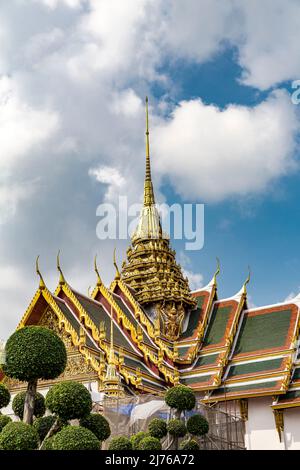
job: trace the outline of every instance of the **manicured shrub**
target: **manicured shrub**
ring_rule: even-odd
[[[37,449],[38,445],[38,435],[35,429],[30,425],[26,424],[22,422],[10,422],[5,426],[0,434],[0,449],[9,451],[10,450],[33,450]]]
[[[190,388],[183,385],[179,385],[169,389],[166,393],[165,397],[165,401],[168,406],[175,409],[179,411],[190,410],[194,408],[196,403],[196,399],[194,393]]]
[[[6,358],[6,362],[3,367],[5,374],[21,381],[29,381],[37,379],[53,379],[60,375],[65,368],[67,360],[66,350],[63,342],[55,332],[44,327],[36,326],[27,326],[18,330],[10,336],[5,346]]]
[[[48,438],[43,441],[43,444],[41,448],[39,449],[42,450],[53,450],[52,443],[53,445],[53,440],[55,436],[52,436]]]
[[[155,418],[151,420],[149,424],[148,429],[150,436],[160,439],[161,439],[166,436],[167,432],[167,424],[163,419]]]
[[[5,385],[0,383],[0,409],[4,407],[8,406],[8,405],[10,401],[10,393],[9,391]]]
[[[167,425],[167,429],[170,435],[174,436],[175,437],[184,437],[186,434],[187,430],[185,425],[184,422],[179,419],[171,419]]]
[[[140,441],[138,448],[138,450],[161,450],[162,448],[160,440],[154,437],[150,436],[148,437],[146,437]]]
[[[26,392],[19,392],[14,398],[12,404],[12,408],[16,416],[18,416],[22,421],[23,419],[24,409],[26,394]],[[35,395],[34,402],[34,407],[33,414],[36,418],[40,417],[44,415],[46,410],[45,405],[45,400],[42,394],[41,394],[37,392]]]
[[[199,414],[197,414],[190,417],[187,422],[187,429],[189,433],[197,436],[201,436],[207,434],[209,430],[209,426],[208,422],[205,417]]]
[[[130,441],[132,445],[132,449],[134,450],[138,450],[140,441],[145,438],[148,437],[149,437],[149,433],[142,431],[141,431],[136,434],[131,436],[130,439]]]
[[[12,421],[10,417],[5,415],[1,415],[0,413],[0,434],[2,430],[6,425]]]
[[[72,426],[70,425],[65,427],[53,437],[52,444],[52,450],[100,450],[100,443],[96,436],[88,429],[80,426]]]
[[[67,420],[84,418],[91,412],[92,406],[92,401],[90,393],[84,385],[80,383],[72,381],[66,381],[55,385],[50,389],[46,396],[46,405],[49,410],[63,420]]]
[[[132,450],[132,445],[130,439],[125,436],[118,436],[120,437],[115,437],[111,439],[108,450],[114,450],[118,451],[127,450]]]
[[[28,382],[27,391],[27,397],[24,412],[24,421],[29,424],[32,424],[34,409],[34,397],[36,393],[38,379],[53,379],[57,377],[64,371],[67,360],[67,353],[63,342],[56,333],[47,328],[38,326],[31,325],[18,330],[10,336],[5,346],[6,362],[3,366],[3,371],[8,376],[23,381]]]
[[[82,426],[88,429],[94,433],[97,438],[101,442],[105,440],[109,437],[111,433],[109,424],[105,417],[99,414],[91,414],[86,417],[82,418],[80,421],[80,426]]]
[[[52,415],[48,415],[50,416],[46,416],[40,417],[34,420],[33,425],[33,426],[36,430],[39,436],[40,441],[42,442],[45,438],[47,434],[55,422],[57,418]]]
[[[194,451],[195,450],[199,450],[200,448],[199,444],[194,440],[192,438],[191,440],[187,440],[182,442],[180,445],[180,450],[190,450]]]

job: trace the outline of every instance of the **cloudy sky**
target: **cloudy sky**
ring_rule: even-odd
[[[214,272],[216,255],[220,258],[222,271],[219,280],[219,295],[229,297],[239,289],[247,274],[248,264],[253,274],[249,288],[251,303],[258,305],[274,303],[297,294],[300,289],[299,222],[299,106],[292,103],[292,81],[300,78],[300,2],[296,0],[184,0],[158,0],[1,0],[0,5],[0,337],[5,337],[13,330],[26,309],[36,289],[35,258],[39,253],[41,269],[48,286],[53,289],[57,283],[56,254],[60,248],[62,267],[70,284],[86,293],[89,286],[94,285],[93,258],[97,252],[102,276],[106,283],[113,278],[112,251],[116,244],[120,265],[128,244],[126,240],[100,241],[96,235],[96,207],[103,202],[116,203],[119,195],[127,195],[131,203],[138,202],[142,194],[144,166],[144,96],[149,95],[150,105],[152,167],[158,201],[205,203],[205,245],[199,252],[185,252],[183,241],[174,243],[180,261],[189,274],[192,287],[207,283]]]

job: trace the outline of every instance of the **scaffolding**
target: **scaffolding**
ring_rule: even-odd
[[[111,437],[122,435],[129,437],[138,432],[147,430],[148,424],[153,418],[161,418],[167,421],[171,418],[171,410],[165,403],[163,398],[152,395],[140,395],[123,398],[105,398],[102,404],[103,408],[102,414],[109,420],[111,428]],[[245,430],[245,422],[235,413],[230,413],[223,410],[216,406],[212,407],[205,405],[198,401],[195,409],[190,412],[185,412],[182,419],[187,420],[192,414],[199,413],[203,415],[207,420],[209,424],[209,431],[207,435],[197,439],[201,449],[210,450],[245,450],[245,444],[244,440]],[[168,442],[163,442],[163,448],[167,448]]]

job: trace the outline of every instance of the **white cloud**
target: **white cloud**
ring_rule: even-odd
[[[177,191],[185,197],[215,201],[219,201],[232,196],[255,194],[266,189],[273,180],[283,175],[295,167],[293,156],[296,144],[295,135],[299,128],[295,108],[291,105],[289,96],[284,91],[275,91],[263,102],[252,108],[243,106],[231,105],[222,110],[212,105],[206,105],[200,100],[183,101],[175,108],[171,119],[161,123],[154,131],[155,166],[163,174],[167,174]]]
[[[5,76],[0,78],[0,126],[1,130],[0,137],[0,144],[1,154],[0,167],[5,168],[12,165],[17,160],[25,156],[35,146],[41,143],[47,139],[57,130],[59,122],[58,116],[53,111],[35,109],[20,99],[14,81],[9,78]]]
[[[64,5],[70,8],[77,8],[81,6],[83,4],[84,0],[30,0],[35,3],[44,5],[50,9],[54,9],[61,5]]]
[[[18,184],[12,184],[0,185],[0,226],[6,223],[11,217],[15,216],[19,204],[23,201],[31,197],[35,192],[37,188],[37,181],[29,181],[29,182]],[[0,278],[1,280],[1,273]]]
[[[196,290],[202,287],[203,285],[203,275],[199,273],[197,273],[187,270],[183,270],[183,274],[187,277],[189,281],[189,285],[191,290]]]

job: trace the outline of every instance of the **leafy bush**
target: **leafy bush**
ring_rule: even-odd
[[[132,449],[134,450],[138,450],[140,441],[145,438],[148,437],[149,437],[149,433],[142,431],[141,431],[136,434],[131,436],[130,439],[130,441],[132,445]]]
[[[25,400],[26,396],[26,392],[21,392],[15,396],[12,403],[12,408],[16,416],[18,416],[21,420],[23,419]],[[35,395],[34,407],[34,411],[33,413],[36,418],[43,416],[46,410],[45,405],[45,400],[42,394],[41,394],[37,392]]]
[[[115,450],[119,451],[126,450],[132,450],[132,445],[130,439],[125,436],[118,436],[120,437],[115,437],[111,439],[108,450]]]
[[[187,430],[185,425],[184,422],[179,419],[171,419],[167,425],[167,429],[170,434],[175,437],[184,437],[186,434]]]
[[[40,450],[53,450],[52,444],[53,446],[53,440],[55,436],[54,435],[44,440],[43,444]]]
[[[189,410],[193,409],[196,403],[196,399],[194,393],[190,388],[183,385],[179,385],[169,389],[166,393],[165,397],[165,401],[167,405],[180,411]]]
[[[138,448],[138,450],[161,450],[162,447],[161,444],[160,440],[154,437],[150,436],[148,437],[146,437],[140,441]]]
[[[70,425],[65,427],[53,437],[52,444],[52,450],[100,450],[100,443],[96,436],[88,429],[80,426],[72,426]]]
[[[88,429],[94,433],[95,435],[101,442],[105,440],[109,437],[111,433],[109,424],[105,417],[99,414],[91,414],[86,417],[82,418],[80,421],[80,426],[84,427]]]
[[[28,326],[20,329],[11,335],[6,344],[5,350],[6,354],[6,362],[3,366],[3,370],[7,376],[15,378],[21,381],[30,381],[36,379],[53,379],[60,375],[65,368],[67,360],[66,350],[63,342],[56,333],[44,327],[36,326]]]
[[[57,418],[52,415],[48,415],[50,416],[45,416],[37,418],[33,423],[33,426],[36,430],[39,436],[40,441],[43,441],[56,420]]]
[[[166,436],[167,432],[167,424],[163,419],[155,418],[151,420],[149,424],[148,429],[150,436],[160,439]]]
[[[183,441],[180,445],[180,450],[199,450],[200,448],[199,444],[194,440],[192,439],[193,440],[189,440]]]
[[[5,415],[1,415],[0,413],[0,434],[2,430],[9,422],[11,422],[12,421],[10,417]]]
[[[9,391],[5,385],[0,383],[0,409],[4,407],[8,406],[8,405],[10,401],[10,393]]]
[[[208,421],[201,415],[197,414],[190,417],[187,422],[187,429],[189,433],[194,435],[201,436],[207,434],[209,427]]]
[[[38,445],[38,435],[35,429],[30,425],[26,424],[22,422],[10,422],[5,426],[0,434],[0,449],[9,451],[10,450],[33,450],[37,449]]]
[[[64,420],[78,419],[86,417],[91,412],[92,406],[92,401],[90,393],[83,384],[72,381],[66,381],[55,385],[50,389],[46,396],[46,406],[50,411]]]

